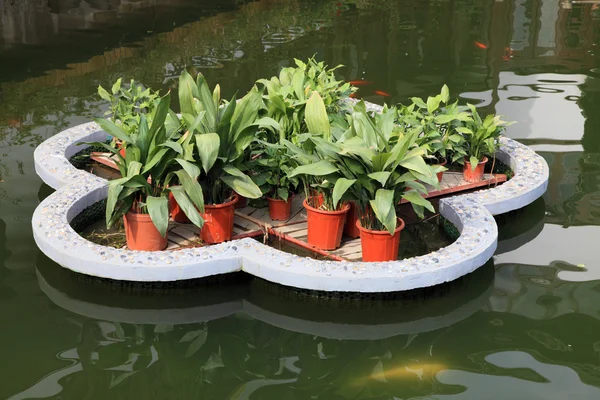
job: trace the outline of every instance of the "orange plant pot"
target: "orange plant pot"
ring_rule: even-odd
[[[124,158],[126,158],[126,151],[125,147],[121,147],[119,151],[119,154]]]
[[[475,183],[481,181],[483,178],[485,165],[489,159],[485,156],[482,161],[479,162],[474,171],[471,167],[471,163],[465,158],[464,162],[463,171],[463,176],[464,180],[471,183]]]
[[[237,197],[238,195],[238,200],[235,205],[236,210],[237,209],[246,207],[247,203],[247,198],[236,193]]]
[[[280,199],[276,199],[267,197],[269,213],[271,220],[286,221],[290,218],[291,214],[291,210],[293,195],[290,195],[287,201]]]
[[[357,204],[353,201],[349,201],[348,203],[350,207],[349,211],[346,215],[346,220],[344,230],[345,235],[352,238],[356,238],[360,237],[360,231],[357,227],[356,223],[359,219],[358,208]]]
[[[308,244],[324,250],[333,250],[340,246],[346,215],[351,206],[344,204],[343,208],[338,211],[330,211],[320,210],[309,205],[305,198],[303,205],[307,211],[308,235]]]
[[[436,173],[438,181],[440,184],[441,182],[443,177],[444,171],[443,171]],[[447,164],[447,160],[445,158],[442,163],[436,164],[436,166],[442,166],[442,167],[446,165]]]
[[[152,221],[150,215],[146,214],[140,214],[129,211],[124,217],[124,223],[126,236],[127,246],[130,250],[149,251],[153,251],[164,250],[167,246],[167,237],[162,237]]]
[[[181,223],[190,223],[189,219],[180,207],[172,193],[169,193],[169,205],[171,212],[171,216],[173,220],[173,221]]]
[[[203,217],[205,221],[203,227],[200,231],[200,236],[203,242],[209,244],[214,244],[226,241],[231,240],[233,230],[234,220],[235,205],[238,200],[238,195],[234,194],[233,199],[223,204],[211,205],[205,205],[205,211]]]
[[[389,261],[397,260],[400,241],[400,232],[405,226],[404,221],[400,218],[398,218],[398,225],[392,236],[388,231],[379,231],[369,230],[362,227],[360,220],[356,222],[356,226],[360,231],[362,254],[362,261],[368,262]]]

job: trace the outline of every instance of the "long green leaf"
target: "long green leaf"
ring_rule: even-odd
[[[317,91],[314,90],[306,104],[305,117],[306,124],[310,133],[313,134],[323,134],[326,140],[330,140],[331,136],[331,133],[329,121],[327,114],[325,105],[321,97]]]
[[[396,228],[397,222],[394,200],[394,191],[392,190],[380,189],[376,191],[375,200],[371,200],[370,204],[377,218],[384,226],[390,234],[393,234]]]
[[[347,191],[356,181],[356,179],[351,179],[341,178],[336,181],[333,189],[333,193],[332,197],[333,203],[334,208],[337,209],[338,204],[342,197]]]
[[[261,189],[253,182],[251,178],[238,169],[230,165],[225,165],[223,169],[228,175],[221,176],[221,180],[236,192],[241,195],[247,198],[254,199],[261,197],[262,193]]]
[[[168,198],[165,196],[156,197],[152,196],[147,196],[147,204],[148,212],[153,223],[158,230],[162,237],[166,237],[168,227],[169,219],[169,205]]]
[[[420,194],[415,191],[406,191],[402,196],[402,198],[410,202],[410,203],[418,205],[424,207],[430,211],[435,213],[435,211],[432,205],[427,199],[423,198]],[[422,215],[419,216],[422,218]]]
[[[288,175],[290,178],[299,175],[304,174],[312,176],[323,176],[331,174],[338,171],[337,167],[329,162],[324,160],[322,160],[316,163],[307,165],[303,165],[296,168]]]
[[[208,173],[214,164],[219,154],[220,144],[221,144],[219,135],[215,133],[207,133],[203,134],[195,134],[196,145],[199,153],[200,161],[205,172]]]
[[[131,143],[132,141],[131,137],[121,128],[110,121],[106,119],[100,118],[95,118],[94,120],[100,127],[102,129],[112,136],[126,143]]]
[[[184,212],[190,221],[195,225],[201,229],[204,224],[204,220],[200,214],[198,210],[192,203],[189,199],[185,192],[184,188],[181,186],[171,186],[169,189],[175,198],[179,206]]]
[[[198,181],[190,176],[185,170],[178,170],[176,174],[184,190],[192,202],[201,213],[204,213],[204,198],[203,194],[202,189]]]
[[[196,80],[198,91],[199,99],[202,103],[206,112],[206,119],[209,129],[216,129],[217,114],[218,110],[214,99],[207,82],[203,75],[200,73],[198,73]]]
[[[119,195],[123,189],[123,186],[119,185],[113,185],[109,185],[107,201],[106,206],[105,219],[107,224],[107,228],[111,227],[110,221],[111,222],[115,209],[115,208]]]

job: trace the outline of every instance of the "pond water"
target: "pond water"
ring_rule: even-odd
[[[600,267],[595,249],[600,232],[600,59],[597,52],[600,5],[559,0],[276,0],[248,1],[138,0],[0,0],[0,399],[324,399],[600,399]],[[121,76],[132,77],[157,89],[175,87],[177,75],[187,66],[197,68],[213,83],[220,82],[225,96],[249,89],[253,82],[314,53],[330,65],[344,64],[338,75],[345,80],[365,80],[359,92],[364,99],[382,104],[435,94],[445,82],[455,95],[516,121],[506,134],[535,148],[550,164],[550,183],[545,197],[517,213],[499,217],[500,241],[496,256],[474,274],[447,286],[402,295],[367,298],[312,296],[241,276],[215,282],[198,282],[179,287],[113,285],[74,275],[44,257],[33,241],[30,222],[33,209],[52,192],[34,173],[32,152],[39,143],[66,128],[103,114],[105,107],[95,95],[98,84],[106,86]]]

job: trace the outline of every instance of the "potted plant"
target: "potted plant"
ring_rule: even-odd
[[[258,125],[255,123],[261,103],[262,93],[255,87],[237,102],[235,96],[228,102],[221,100],[219,84],[211,92],[205,79],[202,74],[198,74],[196,81],[184,70],[179,79],[179,99],[181,110],[181,118],[172,112],[169,117],[173,126],[178,126],[185,139],[181,144],[187,160],[192,160],[201,171],[199,179],[202,190],[202,209],[205,222],[200,233],[201,239],[206,243],[219,243],[231,239],[234,220],[234,208],[239,194],[250,199],[259,198],[262,194],[261,190],[246,173],[242,172],[242,165],[248,162],[246,150],[258,131]],[[189,216],[185,206],[190,207],[190,202],[184,192],[174,193],[175,199]]]
[[[489,157],[495,157],[496,152],[500,146],[499,137],[506,126],[513,124],[501,120],[501,116],[496,116],[492,114],[488,115],[482,120],[474,105],[468,104],[471,114],[471,118],[464,122],[464,126],[458,127],[457,131],[463,134],[465,139],[464,144],[466,155],[463,160],[463,176],[465,181],[473,183],[481,181],[484,174],[484,169]]]
[[[137,132],[140,122],[141,115],[148,114],[152,112],[158,101],[159,93],[136,83],[132,78],[128,87],[122,86],[122,78],[118,78],[109,91],[98,85],[98,94],[101,98],[109,103],[109,110],[105,111],[105,116],[122,129],[125,133],[129,134]],[[114,136],[111,143],[113,147],[120,149],[120,154],[125,157],[125,143]]]
[[[309,133],[297,135],[297,145],[287,140],[283,140],[292,157],[299,165],[287,174],[291,180],[298,177],[303,185],[306,198],[303,204],[307,212],[308,236],[308,243],[318,248],[326,250],[332,250],[340,246],[346,214],[350,208],[347,203],[341,202],[341,198],[347,188],[341,172],[335,165],[335,161],[340,155],[336,153],[337,147],[332,143],[330,124],[325,106],[319,93],[314,91],[306,104],[305,121]]]
[[[331,119],[344,119],[343,115],[348,112],[349,106],[345,101],[356,89],[349,84],[336,79],[335,72],[341,65],[330,69],[322,62],[316,62],[312,57],[305,63],[295,58],[296,67],[283,68],[278,75],[268,79],[261,79],[256,82],[267,90],[263,97],[264,105],[260,116],[270,118],[277,123],[282,137],[297,144],[295,137],[299,134],[306,133],[305,112],[307,103],[313,92],[318,92],[326,108],[326,112]],[[334,129],[334,136],[339,131]]]
[[[178,196],[183,196],[191,202],[185,213],[195,225],[202,227],[203,220],[199,212],[202,208],[201,188],[197,181],[200,171],[192,164],[183,159],[184,155],[181,146],[184,138],[177,139],[166,131],[165,120],[169,111],[170,95],[166,94],[160,101],[154,112],[146,116],[142,114],[137,132],[126,133],[121,127],[106,119],[95,119],[96,123],[109,134],[125,143],[129,150],[125,158],[119,154],[119,150],[100,142],[92,143],[104,147],[117,155],[116,162],[122,177],[109,182],[106,210],[106,220],[108,229],[122,217],[124,220],[128,249],[151,251],[164,249],[167,245],[167,233],[169,218],[169,205],[167,194],[171,192]],[[176,176],[183,185],[169,185]]]
[[[364,103],[359,102],[351,116],[351,128],[347,133],[344,140],[337,143],[340,147],[339,154],[336,165],[341,171],[345,171],[345,181],[348,186],[346,197],[354,199],[360,217],[354,223],[360,233],[363,261],[387,261],[397,259],[401,231],[404,227],[404,221],[396,215],[396,209],[402,199],[411,203],[417,215],[423,217],[424,209],[434,211],[430,202],[423,197],[427,193],[427,189],[421,182],[434,186],[438,185],[437,177],[433,168],[425,163],[424,157],[427,151],[418,141],[417,131],[406,132],[388,121],[395,119],[396,110],[385,107],[381,114],[369,115],[364,107]]]
[[[397,121],[405,130],[417,132],[417,143],[426,150],[425,159],[426,163],[431,165],[440,183],[448,161],[454,162],[466,156],[462,145],[464,139],[455,129],[460,123],[470,119],[469,113],[460,110],[457,102],[449,105],[449,89],[445,84],[438,95],[428,97],[426,102],[417,97],[412,97],[410,106],[398,105]]]

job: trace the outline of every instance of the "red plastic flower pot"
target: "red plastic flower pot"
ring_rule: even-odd
[[[269,213],[271,220],[286,221],[290,219],[292,202],[293,195],[290,195],[287,201],[280,199],[276,199],[267,197]]]
[[[307,211],[308,235],[308,244],[324,250],[333,250],[340,246],[346,215],[351,206],[344,204],[341,210],[331,211],[320,210],[309,205],[305,198],[303,205]]]
[[[353,201],[349,201],[348,203],[350,207],[349,211],[346,215],[346,220],[344,230],[345,235],[351,238],[356,238],[360,237],[360,231],[356,225],[356,221],[359,219],[358,208],[357,204]]]
[[[481,181],[483,178],[485,165],[489,159],[486,157],[484,157],[483,160],[478,163],[474,170],[472,169],[470,161],[466,157],[464,161],[463,172],[463,176],[464,180],[471,183],[475,183]]]
[[[438,182],[441,183],[443,177],[444,171],[441,171],[436,174],[437,176]],[[435,165],[436,166],[440,166],[442,167],[446,165],[447,163],[447,161],[444,157],[443,162],[440,163]]]
[[[171,216],[173,220],[173,221],[181,223],[190,223],[190,221],[186,215],[178,204],[175,198],[172,193],[169,193],[169,205],[171,212]]]
[[[362,227],[360,220],[355,223],[360,232],[362,255],[362,261],[368,262],[389,261],[397,260],[400,241],[400,232],[405,226],[404,221],[400,218],[398,218],[398,225],[392,236],[388,231],[379,231],[369,230]]]
[[[203,227],[200,232],[200,236],[202,241],[207,244],[214,244],[226,241],[231,240],[233,230],[234,220],[235,205],[238,200],[238,195],[234,194],[233,199],[223,204],[211,205],[205,205],[205,211],[203,217],[205,221]]]
[[[236,193],[237,197],[238,195],[238,200],[235,205],[235,208],[238,209],[246,207],[247,203],[247,198]]]
[[[149,251],[153,251],[164,250],[167,246],[167,237],[162,237],[152,221],[150,215],[146,214],[140,214],[129,211],[124,217],[124,223],[126,236],[127,246],[130,250]]]

